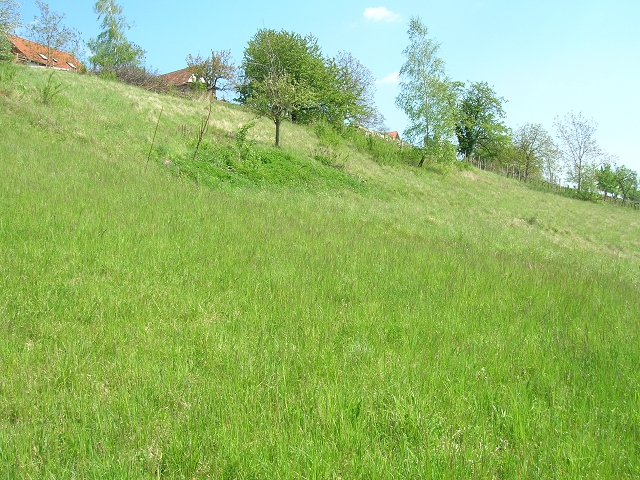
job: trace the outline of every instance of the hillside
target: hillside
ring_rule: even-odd
[[[263,119],[241,133],[255,119],[239,106],[215,102],[200,154],[194,162],[195,135],[207,113],[207,102],[160,95],[90,76],[55,74],[49,86],[62,85],[46,104],[47,71],[20,67],[0,76],[0,402],[0,477],[17,478],[634,478],[640,476],[640,370],[638,362],[640,295],[640,212],[564,198],[486,172],[431,165],[421,169],[374,159],[349,141],[324,137],[311,127],[283,124],[281,150],[271,149],[273,126]]]

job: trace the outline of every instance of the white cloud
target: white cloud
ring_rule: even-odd
[[[401,17],[400,14],[395,13],[391,11],[384,7],[369,7],[364,10],[364,16],[367,21],[384,22],[392,22],[399,21]]]
[[[376,80],[376,84],[381,85],[396,85],[400,83],[400,81],[399,72],[394,72],[381,79]]]

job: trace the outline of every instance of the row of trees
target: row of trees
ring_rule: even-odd
[[[550,184],[559,184],[562,168],[566,173],[566,179],[575,186],[578,193],[586,197],[594,195],[598,190],[603,191],[606,199],[608,193],[621,196],[624,201],[637,193],[638,184],[637,173],[623,166],[617,167],[614,159],[600,149],[595,139],[596,123],[580,114],[571,113],[555,120],[556,140],[539,124],[527,124],[512,130],[504,125],[505,112],[503,106],[505,102],[486,82],[476,82],[468,85],[452,80],[446,75],[443,61],[438,55],[440,45],[429,36],[428,28],[415,16],[409,23],[409,44],[403,52],[406,60],[400,71],[400,91],[395,104],[407,114],[410,125],[404,133],[407,139],[423,150],[423,160],[429,157],[442,160],[458,158],[478,164],[496,166],[525,181],[534,178],[546,180]]]

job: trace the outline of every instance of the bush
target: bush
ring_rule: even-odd
[[[170,84],[157,73],[142,68],[127,66],[125,67],[114,67],[102,70],[98,73],[102,78],[118,80],[124,83],[140,87],[153,92],[168,92],[170,89]]]
[[[48,76],[46,84],[38,88],[40,95],[42,103],[47,104],[51,103],[53,100],[64,88],[60,82],[54,82],[53,78],[56,71],[52,71]]]
[[[344,129],[342,136],[347,139],[352,141],[356,148],[371,155],[374,161],[381,164],[394,164],[398,163],[417,166],[423,157],[421,150],[409,144],[396,142],[387,137],[382,138],[366,134],[355,126],[351,126]]]

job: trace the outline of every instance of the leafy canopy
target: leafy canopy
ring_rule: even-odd
[[[145,51],[137,45],[128,41],[124,33],[132,27],[127,23],[123,13],[123,7],[119,5],[113,0],[98,0],[94,6],[94,12],[98,15],[98,19],[101,23],[102,32],[94,39],[89,39],[88,46],[92,53],[89,60],[92,65],[99,70],[110,70],[125,67],[142,68],[144,61]]]
[[[11,61],[13,58],[11,51],[11,44],[5,35],[21,25],[20,6],[16,0],[0,0],[0,61]]]
[[[461,84],[451,80],[445,75],[444,62],[437,56],[440,45],[429,37],[428,29],[417,16],[410,19],[408,34],[410,42],[403,52],[407,59],[400,71],[400,92],[396,99],[396,106],[405,112],[409,119],[409,126],[403,134],[411,141],[420,144],[426,148],[446,144],[454,135],[457,118],[457,92]]]
[[[458,153],[466,159],[481,157],[495,157],[500,149],[508,140],[507,129],[503,122],[505,115],[503,107],[505,101],[502,97],[498,97],[494,90],[485,82],[475,82],[463,91],[458,108],[458,119],[455,129],[458,145]]]
[[[199,53],[195,58],[190,53],[186,59],[188,69],[195,77],[197,82],[202,82],[206,90],[210,92],[216,99],[218,90],[226,90],[235,86],[236,68],[233,64],[230,50],[224,50],[217,52],[212,49],[210,58],[202,58]]]
[[[308,123],[324,120],[336,127],[342,127],[346,122],[374,124],[381,117],[373,106],[374,79],[370,72],[350,54],[341,53],[334,59],[324,58],[316,38],[310,35],[304,36],[291,32],[262,29],[250,40],[245,50],[241,68],[243,81],[239,89],[239,101],[248,105],[264,104],[265,91],[272,91],[273,85],[279,85],[290,93],[295,90],[294,103],[287,102],[288,110],[284,117],[300,123]],[[256,96],[263,98],[256,102]],[[285,88],[284,79],[289,83]],[[290,99],[292,95],[284,95]]]

